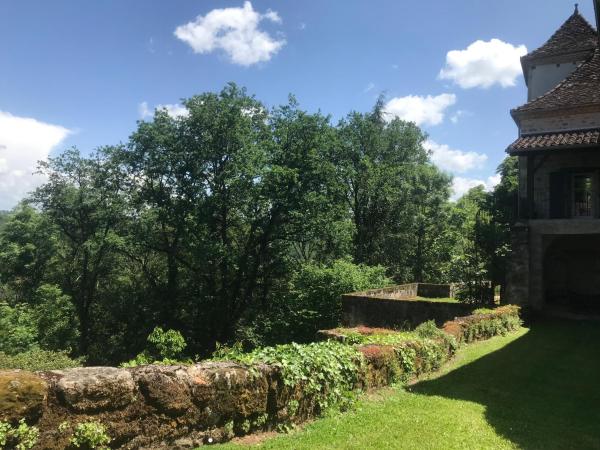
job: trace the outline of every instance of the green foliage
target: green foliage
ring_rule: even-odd
[[[25,203],[21,203],[6,217],[6,221],[0,232],[0,283],[5,283],[11,291],[14,302],[26,302],[31,301],[36,289],[41,285],[52,265],[52,260],[57,250],[57,239],[55,227],[48,218]]]
[[[186,344],[185,340],[180,332],[176,330],[169,330],[165,331],[160,327],[156,327],[148,337],[148,342],[152,347],[151,351],[159,357],[163,359],[176,359],[180,357],[187,344]]]
[[[203,93],[182,101],[189,114],[174,118],[161,109],[148,121],[141,121],[125,144],[84,153],[72,148],[39,164],[47,181],[11,213],[0,229],[0,300],[9,306],[0,312],[0,351],[16,353],[37,347],[49,350],[72,350],[73,355],[83,355],[90,364],[109,364],[128,359],[147,345],[148,323],[182,331],[187,340],[186,353],[206,356],[214,349],[216,342],[243,342],[246,349],[267,344],[312,341],[315,330],[338,325],[340,293],[387,285],[386,274],[396,281],[453,281],[453,268],[472,267],[496,284],[502,272],[487,256],[491,252],[499,262],[506,252],[504,219],[494,211],[477,244],[469,245],[478,235],[465,232],[464,223],[471,227],[471,209],[457,212],[448,201],[451,178],[434,167],[424,146],[426,136],[415,124],[384,118],[384,102],[381,98],[370,113],[352,113],[335,125],[328,116],[302,110],[295,99],[271,109],[233,83],[216,92]],[[508,199],[514,184],[514,163],[508,161],[502,169],[501,198]],[[136,358],[135,364],[174,359],[151,349]],[[453,255],[470,255],[476,251],[478,257],[452,261]],[[490,226],[498,221],[504,229]]]
[[[440,279],[443,274],[451,242],[445,232],[447,209],[451,178],[429,163],[428,154],[423,145],[426,139],[425,134],[414,124],[395,119],[390,121],[385,118],[384,99],[380,98],[370,113],[362,114],[355,112],[349,114],[337,127],[340,144],[338,155],[341,177],[346,187],[346,201],[351,210],[352,220],[355,226],[354,241],[354,257],[357,262],[388,267],[398,282],[408,282]]]
[[[364,367],[364,359],[361,353],[351,346],[331,341],[315,343],[305,345],[293,344],[262,348],[246,354],[240,354],[237,350],[229,354],[225,352],[219,352],[218,359],[232,360],[249,365],[254,365],[258,363],[266,363],[280,368],[284,384],[291,388],[300,387],[303,394],[303,400],[314,402],[318,412],[322,413],[330,408],[343,406],[347,404]]]
[[[28,450],[34,448],[39,437],[39,431],[37,427],[29,426],[24,419],[21,419],[16,427],[12,427],[9,423],[0,421],[0,448],[5,448],[6,444],[17,450]]]
[[[36,350],[40,348],[51,351],[70,351],[77,343],[77,324],[73,307],[68,296],[63,295],[59,287],[43,284],[35,291],[31,300],[35,304],[18,303],[12,306],[7,303],[0,302],[0,352],[9,355],[15,355]]]
[[[507,305],[490,310],[483,309],[474,311],[474,315],[464,318],[460,318],[445,325],[446,331],[453,334],[462,342],[470,343],[476,340],[485,339],[499,335],[503,335],[516,330],[522,325],[522,321],[520,317],[520,307],[513,305]]]
[[[104,425],[98,422],[91,421],[77,424],[74,429],[70,443],[73,447],[88,450],[103,450],[108,449],[108,445],[111,440]]]
[[[438,327],[433,320],[422,323],[416,327],[414,331],[420,338],[427,339],[439,340],[443,341],[447,345],[450,354],[454,354],[458,347],[458,343],[455,338]]]
[[[393,380],[397,381],[406,382],[418,375],[435,371],[455,353],[458,347],[456,339],[437,327],[434,322],[430,321],[420,325],[412,332],[376,332],[362,333],[354,329],[337,329],[336,332],[344,336],[345,344],[365,346],[363,351],[378,360],[377,364],[386,365],[392,376]],[[393,348],[392,354],[381,349]]]
[[[35,309],[35,314],[37,318],[38,336],[37,341],[41,347],[50,350],[64,350],[77,348],[79,336],[77,315],[70,297],[63,294],[62,290],[56,285],[43,284],[36,290],[35,295],[36,304]]]
[[[68,368],[79,367],[83,365],[83,359],[72,359],[66,351],[59,352],[36,349],[31,350],[13,355],[0,352],[0,369],[8,370],[9,369],[18,369],[32,371],[40,371],[64,369]]]
[[[37,332],[36,319],[32,310],[25,305],[17,305],[13,307],[6,303],[0,303],[0,352],[6,353],[12,355],[28,351],[36,347]]]
[[[504,285],[508,256],[510,252],[510,228],[515,216],[518,182],[518,158],[508,156],[496,170],[502,179],[492,193],[486,193],[481,186],[472,189],[459,200],[454,208],[453,219],[455,229],[458,234],[456,246],[453,252],[452,277],[454,281],[463,283],[463,288],[458,295],[460,300],[472,303],[489,303],[493,300],[492,292],[496,286]]]
[[[280,303],[274,306],[270,311],[251,318],[252,325],[246,325],[247,321],[243,321],[236,334],[236,339],[244,343],[246,347],[252,348],[272,344],[292,341],[302,343],[313,341],[318,330],[323,329],[330,329],[338,326],[341,320],[341,294],[388,286],[392,282],[386,276],[384,268],[380,266],[372,267],[354,264],[347,260],[337,260],[328,265],[308,263],[303,265],[292,274],[288,289],[283,295]]]
[[[6,422],[0,421],[0,448],[4,448],[10,435],[12,428],[10,424]]]
[[[135,367],[140,365],[155,364],[165,364],[188,363],[190,361],[182,361],[182,355],[183,351],[187,345],[184,338],[180,332],[176,330],[169,330],[165,331],[160,327],[155,327],[148,337],[147,340],[149,347],[141,353],[137,355],[134,359],[122,364],[121,367]]]

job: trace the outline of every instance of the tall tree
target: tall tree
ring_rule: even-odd
[[[76,149],[69,150],[58,156],[40,164],[40,169],[49,180],[32,194],[32,199],[46,216],[58,229],[62,237],[62,245],[58,249],[63,291],[71,297],[75,305],[80,325],[80,353],[87,354],[91,338],[90,333],[92,326],[92,309],[97,299],[98,285],[116,269],[112,263],[111,256],[122,242],[116,232],[123,219],[123,202],[121,185],[122,181],[109,158],[112,149],[107,148],[97,152],[88,158],[82,157]]]
[[[340,148],[338,156],[341,177],[346,185],[347,203],[355,225],[354,244],[356,262],[374,265],[381,264],[389,268],[397,281],[412,281],[426,278],[425,261],[430,239],[434,238],[436,232],[433,220],[442,214],[449,194],[450,178],[444,175],[430,163],[428,154],[423,146],[426,136],[416,125],[396,119],[389,121],[385,118],[383,99],[379,99],[372,112],[366,114],[352,113],[339,124]],[[419,237],[415,241],[415,228]]]

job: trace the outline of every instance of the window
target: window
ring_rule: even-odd
[[[579,174],[573,176],[573,217],[593,217],[593,176],[589,174]]]

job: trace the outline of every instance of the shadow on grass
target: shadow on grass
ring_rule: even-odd
[[[530,332],[502,349],[455,370],[440,378],[421,382],[412,387],[411,391],[415,393],[476,402],[486,407],[486,420],[496,431],[524,449],[600,449],[600,323],[570,321],[546,320],[532,325]]]

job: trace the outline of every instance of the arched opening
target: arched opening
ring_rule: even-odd
[[[546,303],[552,306],[560,306],[576,312],[600,312],[600,234],[595,235],[565,235],[552,237],[546,251],[544,261],[544,283]]]

